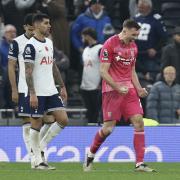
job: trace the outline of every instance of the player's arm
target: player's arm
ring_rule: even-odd
[[[66,101],[67,101],[67,93],[66,88],[63,81],[60,71],[57,66],[54,60],[53,67],[53,75],[55,83],[59,86],[60,90],[60,94],[63,100]]]
[[[38,106],[38,101],[35,90],[34,85],[33,73],[34,67],[35,55],[35,51],[34,47],[30,44],[29,44],[27,45],[26,45],[23,56],[24,57],[25,67],[25,72],[26,80],[28,88],[28,90],[30,97],[30,106],[33,108],[37,108]]]
[[[132,82],[137,91],[137,92],[140,97],[144,97],[147,96],[148,93],[147,93],[146,89],[141,87],[137,74],[135,70],[135,65],[133,65],[132,70]]]
[[[100,66],[100,74],[103,80],[105,80],[107,84],[109,84],[113,89],[117,91],[121,94],[126,94],[128,92],[128,88],[124,87],[125,86],[120,86],[113,80],[108,71],[109,71],[110,65],[110,63],[101,63]]]
[[[12,93],[12,101],[16,103],[18,103],[18,90],[16,80],[16,72],[15,74],[17,62],[18,56],[18,45],[16,41],[13,41],[10,45],[8,57],[8,72],[9,80],[11,85]]]

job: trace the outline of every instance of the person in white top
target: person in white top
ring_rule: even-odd
[[[55,84],[53,76],[61,78],[58,73],[57,68],[53,56],[53,45],[51,40],[47,38],[51,27],[49,17],[45,14],[39,13],[34,16],[33,20],[33,24],[35,28],[34,32],[34,36],[28,41],[24,50],[25,73],[28,90],[27,95],[28,93],[29,102],[31,109],[30,113],[33,118],[31,122],[30,137],[31,147],[35,156],[36,162],[36,169],[49,169],[49,166],[45,163],[43,161],[41,157],[41,153],[50,141],[66,126],[68,122],[68,118],[64,107],[63,100],[66,101],[67,99],[67,92],[62,79],[59,79],[61,91],[61,96],[59,96]],[[39,118],[43,116],[45,111],[52,114],[55,118],[56,122],[52,124],[41,141],[39,141],[39,131],[41,127],[42,120]]]
[[[87,113],[86,116],[88,120],[89,123],[97,123],[98,121],[99,114],[101,105],[101,96],[100,85],[101,79],[99,70],[100,62],[99,56],[102,45],[97,42],[97,35],[96,31],[92,28],[88,27],[83,30],[81,34],[82,34],[82,40],[85,45],[87,45],[83,52],[82,56],[83,64],[83,71],[81,84],[82,96],[84,100],[85,105],[87,109]]]
[[[24,94],[25,93],[27,92],[27,86],[25,78],[25,69],[23,55],[24,48],[27,41],[33,36],[33,32],[34,28],[33,29],[32,22],[33,14],[27,14],[24,19],[24,27],[25,33],[15,38],[11,44],[10,45],[8,59],[8,71],[12,92],[12,101],[17,104],[18,104],[18,115],[23,118],[23,126],[22,124],[23,132],[23,138],[29,157],[31,152],[30,143],[29,133],[30,131],[30,119],[29,114],[26,113],[26,102]],[[18,88],[17,85],[16,80],[16,76],[17,64],[18,66]]]

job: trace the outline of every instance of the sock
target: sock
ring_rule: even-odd
[[[95,136],[92,144],[90,148],[90,152],[94,154],[95,154],[101,145],[105,140],[107,136],[105,136],[102,130],[102,129],[98,131]]]
[[[59,122],[54,122],[48,130],[41,141],[40,144],[41,151],[45,151],[44,150],[47,146],[50,141],[57,135],[61,132],[62,128],[63,129],[65,128],[58,123]]]
[[[134,134],[134,146],[136,157],[136,163],[142,163],[144,161],[145,145],[145,136],[144,131],[135,131]]]
[[[22,127],[23,131],[23,138],[28,154],[30,158],[31,149],[30,142],[30,130],[31,124],[30,123],[26,123],[25,125],[24,123]]]
[[[41,156],[40,146],[39,135],[39,130],[38,130],[31,128],[30,131],[30,143],[32,150],[33,153],[35,158],[35,164],[38,165],[43,162]]]
[[[52,123],[47,124],[46,122],[42,127],[41,126],[39,137],[40,135],[40,141],[41,141],[50,127]]]

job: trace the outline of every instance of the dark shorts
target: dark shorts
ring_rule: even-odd
[[[38,108],[36,109],[30,108],[30,103],[29,96],[27,96],[26,98],[24,94],[20,94],[19,99],[19,116],[36,117],[42,117],[44,115],[45,111],[46,113],[51,112],[58,110],[66,109],[64,107],[64,106],[63,102],[60,96],[57,94],[50,96],[38,96]]]
[[[29,96],[25,96],[25,94],[23,93],[19,93],[19,97],[18,110],[18,115],[21,117],[31,117],[30,111]]]

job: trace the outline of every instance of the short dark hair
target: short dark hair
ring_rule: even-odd
[[[90,27],[86,27],[88,28],[84,28],[81,33],[83,35],[88,35],[94,39],[95,40],[97,40],[97,34],[96,30]]]
[[[131,19],[126,19],[123,23],[123,29],[124,27],[129,29],[134,28],[136,28],[138,31],[141,27],[140,26],[135,20]]]
[[[32,13],[27,14],[24,18],[24,25],[28,25],[32,26],[33,22],[33,20],[34,14]]]
[[[38,22],[44,21],[42,20],[44,19],[50,19],[48,15],[44,13],[38,13],[34,15],[33,19],[33,23]]]

